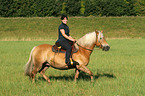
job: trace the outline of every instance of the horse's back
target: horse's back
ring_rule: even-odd
[[[52,45],[48,44],[44,44],[36,46],[35,50],[34,48],[34,53],[38,53],[38,54],[42,53],[45,54],[50,51],[52,51]]]
[[[52,48],[52,45],[48,44],[40,44],[42,45],[38,45],[37,48],[42,49],[47,49]]]

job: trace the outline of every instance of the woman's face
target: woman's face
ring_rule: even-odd
[[[65,24],[67,24],[67,20],[68,21],[66,17],[61,21]]]

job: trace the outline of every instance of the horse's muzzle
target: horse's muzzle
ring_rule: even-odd
[[[102,50],[105,51],[109,51],[110,47],[111,46],[103,46]]]

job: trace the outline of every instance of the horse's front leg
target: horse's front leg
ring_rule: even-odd
[[[76,68],[76,72],[74,81],[76,82],[77,77],[78,78],[80,72],[81,71]],[[77,64],[76,66],[78,66]]]
[[[93,74],[86,66],[82,65],[78,65],[77,67],[76,65],[77,69],[89,74],[91,78],[91,82],[93,82]]]

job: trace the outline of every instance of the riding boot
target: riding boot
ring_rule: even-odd
[[[75,62],[72,58],[73,64],[75,66],[80,64],[76,61]]]
[[[71,63],[70,62],[66,62],[67,65],[71,65]]]
[[[69,68],[73,67],[72,66],[70,61],[68,62],[66,62],[66,63],[68,67]]]

